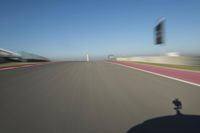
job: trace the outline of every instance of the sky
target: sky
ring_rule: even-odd
[[[117,56],[130,56],[155,55],[168,52],[178,52],[181,54],[200,54],[200,0],[0,0],[0,48],[7,49],[16,52],[21,51],[25,51],[37,54],[54,59],[76,59],[83,58],[87,52],[92,58],[103,58],[110,54],[113,54]],[[165,44],[161,46],[155,45],[154,36],[154,28],[157,23],[158,18],[165,17]]]

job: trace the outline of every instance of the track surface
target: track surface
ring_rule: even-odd
[[[182,113],[187,114],[200,115],[200,108],[199,104],[200,100],[200,87],[195,86],[162,77],[104,62],[63,62],[61,63],[50,64],[26,68],[21,68],[10,70],[0,71],[0,132],[5,133],[126,133],[127,130],[136,125],[148,119],[175,114],[173,109],[172,100],[177,97],[183,102],[183,108]]]

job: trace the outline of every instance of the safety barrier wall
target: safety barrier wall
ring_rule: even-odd
[[[117,61],[135,61],[140,62],[155,63],[167,64],[182,65],[198,66],[200,66],[200,56],[177,56],[173,57],[167,56],[146,56],[142,57],[136,57],[120,58],[116,58]]]

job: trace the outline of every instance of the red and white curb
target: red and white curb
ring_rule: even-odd
[[[148,71],[143,69],[132,67],[134,66],[129,66],[122,64],[114,62],[109,62],[109,63],[121,66],[128,68],[137,70],[148,73],[159,76],[167,78],[178,81],[182,82],[196,86],[200,87],[200,84],[191,82],[186,80],[180,79],[173,77],[172,77],[165,75],[154,72]]]
[[[0,71],[5,70],[10,70],[19,68],[23,68],[37,66],[42,65],[56,63],[54,62],[43,62],[45,63],[41,63],[29,64],[25,65],[13,66],[3,67],[1,68],[0,66]]]

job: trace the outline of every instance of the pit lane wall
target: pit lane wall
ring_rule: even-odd
[[[196,66],[200,66],[200,56],[178,56],[174,57],[166,56],[142,56],[140,57],[125,57],[127,58],[119,57],[115,59],[118,61],[134,61],[138,62],[155,63],[166,64],[183,65]]]

